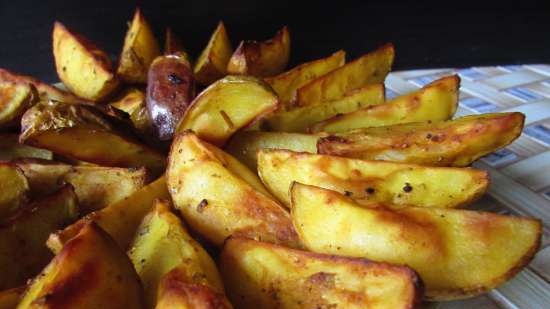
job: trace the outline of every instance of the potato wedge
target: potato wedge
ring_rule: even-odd
[[[412,308],[419,304],[422,296],[422,285],[417,275],[408,267],[376,263],[358,258],[341,257],[296,250],[284,247],[252,240],[232,237],[225,243],[220,260],[220,268],[230,299],[237,308],[247,309],[258,308],[266,309],[271,308],[297,308],[393,308]]]
[[[167,141],[172,139],[176,127],[195,96],[195,82],[191,66],[188,60],[179,54],[170,55],[158,57],[154,60],[149,69],[146,100],[146,105],[152,124],[154,136],[162,141]]]
[[[344,113],[348,113],[380,104],[385,102],[385,90],[383,84],[372,84],[355,90],[341,98],[333,101],[324,102],[319,104],[295,108],[289,111],[283,111],[277,112],[267,117],[261,124],[262,129],[277,131],[292,132],[306,132],[310,126],[327,119],[338,116]]]
[[[19,209],[23,205],[27,202],[29,190],[29,184],[22,170],[15,165],[1,162],[0,165],[0,182],[1,186],[0,193],[0,222],[1,222]]]
[[[0,274],[0,289],[14,288],[25,284],[26,280],[38,274],[43,267],[48,263],[52,256],[44,243],[51,232],[63,227],[70,222],[76,219],[78,212],[76,196],[71,186],[67,185],[56,192],[33,203],[19,210],[16,214],[0,224]]]
[[[320,138],[317,146],[319,153],[372,160],[394,161],[437,166],[452,166],[461,167],[470,165],[473,161],[514,141],[521,134],[525,116],[521,113],[500,113],[465,116],[454,120],[442,122],[427,122],[363,129],[346,133]]]
[[[345,114],[335,116],[311,126],[311,132],[326,132],[330,133],[343,132],[354,129],[423,121],[439,121],[451,119],[456,111],[458,104],[459,88],[460,80],[458,76],[454,75],[437,80],[417,91],[397,98],[384,104],[364,108]]]
[[[301,238],[308,249],[316,252],[366,258],[375,261],[408,265],[418,272],[426,286],[426,298],[430,300],[445,300],[463,298],[481,294],[497,286],[517,274],[532,258],[539,248],[541,238],[542,226],[540,220],[500,215],[491,213],[452,209],[406,207],[398,210],[364,208],[337,192],[312,186],[295,183],[291,189],[292,199],[292,218]]]
[[[24,115],[21,122],[22,130],[20,137],[20,142],[33,146],[47,149],[72,159],[85,161],[107,166],[130,167],[147,167],[153,174],[158,175],[164,171],[165,159],[163,155],[148,147],[141,144],[131,137],[119,132],[99,113],[88,106],[53,102],[38,104],[28,110]]]
[[[340,50],[327,57],[302,64],[290,70],[273,77],[268,77],[264,79],[273,89],[278,95],[282,104],[282,110],[289,110],[295,107],[296,95],[296,91],[310,81],[328,73],[344,65],[345,59],[346,51]]]
[[[28,84],[9,82],[0,82],[0,128],[7,128],[19,125],[20,119],[24,112],[38,100],[38,93],[32,84]]]
[[[223,293],[223,287],[215,264],[208,254],[189,234],[178,217],[171,212],[169,200],[156,200],[151,211],[143,220],[130,247],[128,254],[143,284],[147,308],[154,308],[157,301],[157,292],[161,278],[174,269],[178,267],[178,272],[171,275],[169,282],[201,286],[207,289],[211,289],[213,293]],[[191,302],[196,297],[191,295]],[[171,291],[169,286],[164,287]]]
[[[56,254],[60,252],[64,244],[77,235],[82,228],[84,226],[90,222],[94,222],[109,234],[122,249],[126,250],[129,246],[140,223],[144,216],[149,212],[153,205],[154,199],[166,199],[170,197],[166,186],[165,178],[162,177],[145,186],[126,198],[108,206],[98,211],[93,212],[74,223],[68,226],[64,229],[50,235],[47,241],[47,246]]]
[[[117,99],[110,103],[111,106],[118,110],[125,112],[129,117],[134,127],[146,141],[152,140],[153,133],[152,122],[147,110],[145,92],[136,88],[129,88],[121,93],[121,94]]]
[[[304,106],[319,104],[326,101],[331,101],[341,98],[345,93],[372,83],[382,83],[385,79],[390,70],[393,63],[394,55],[394,48],[392,44],[386,44],[374,51],[364,55],[334,70],[311,81],[297,90],[296,97],[297,105]]]
[[[250,41],[242,41],[232,55],[227,65],[227,71],[229,74],[248,75],[259,77],[265,77],[277,75],[283,71],[287,66],[290,55],[290,34],[286,26],[276,33],[274,37],[264,42]]]
[[[165,32],[165,36],[164,55],[179,54],[186,53],[184,46],[181,40],[174,32],[170,27],[167,27]]]
[[[220,20],[207,45],[200,55],[194,67],[194,71],[195,77],[200,84],[205,85],[209,85],[219,79],[227,75],[227,65],[231,57],[233,50],[224,23]]]
[[[221,150],[199,139],[194,133],[185,132],[175,137],[169,156],[169,162],[166,174],[168,188],[175,206],[179,211],[193,230],[216,246],[221,246],[227,237],[236,234],[261,239],[265,241],[284,244],[293,247],[298,247],[299,243],[288,213],[283,207],[273,200],[256,175],[235,159]]]
[[[268,85],[256,78],[244,76],[227,76],[211,85],[196,97],[180,122],[177,131],[192,130],[202,139],[217,145],[223,145],[228,138],[239,129],[252,124],[277,108],[279,104],[278,98]]]
[[[141,12],[140,8],[136,9],[131,23],[125,37],[123,48],[120,55],[117,71],[117,76],[126,83],[145,83],[147,80],[147,74],[150,66],[154,59],[161,54],[159,45],[149,24]]]
[[[12,309],[16,308],[18,303],[19,303],[21,297],[25,290],[25,286],[21,286],[23,287],[14,288],[7,290],[0,291],[0,309]]]
[[[8,161],[21,158],[33,158],[49,160],[53,160],[53,155],[51,151],[45,149],[37,148],[22,144],[19,143],[19,138],[18,134],[3,133],[5,134],[0,134],[0,161]]]
[[[466,205],[482,196],[487,190],[489,183],[489,174],[485,171],[473,169],[438,167],[430,167],[400,163],[352,159],[333,156],[294,152],[287,150],[263,150],[258,151],[258,172],[261,179],[273,195],[286,206],[290,207],[289,187],[294,181],[337,191],[351,198],[361,205],[368,205],[374,203],[384,203],[392,207],[400,208],[404,206],[446,208],[453,208]]]
[[[99,101],[104,99],[116,89],[119,83],[118,80],[113,72],[111,62],[107,54],[80,35],[67,29],[64,25],[59,22],[55,22],[53,33],[53,52],[57,73],[60,79],[69,90],[78,96],[87,100],[94,101]]]
[[[84,309],[109,308],[114,309],[145,308],[142,295],[143,291],[136,273],[129,259],[108,234],[95,224],[91,223],[83,227],[81,231],[63,247],[63,249],[31,284],[16,309],[37,308],[64,309],[75,308]]]

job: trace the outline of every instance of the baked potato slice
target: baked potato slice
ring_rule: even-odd
[[[123,47],[121,52],[117,69],[117,74],[120,79],[127,83],[145,83],[147,80],[147,74],[150,66],[154,59],[161,54],[159,44],[149,24],[141,12],[139,8],[135,10],[132,21],[126,34]]]
[[[342,134],[338,134],[320,138],[317,146],[319,153],[372,160],[394,161],[437,166],[453,166],[460,167],[467,166],[477,159],[491,152],[510,144],[521,134],[525,116],[521,113],[500,113],[465,116],[457,119],[443,122],[424,122],[382,127],[362,129]]]
[[[68,29],[59,22],[55,22],[53,33],[53,51],[56,69],[58,76],[63,83],[71,92],[84,99],[92,101],[101,101],[111,94],[117,87],[119,82],[112,69],[112,65],[108,55],[82,36]]]
[[[46,243],[49,249],[55,253],[59,253],[65,243],[78,234],[82,227],[90,222],[94,222],[109,234],[115,240],[119,247],[125,250],[129,247],[134,235],[144,216],[149,212],[153,205],[154,199],[166,199],[170,197],[166,186],[165,178],[161,177],[153,182],[141,188],[126,198],[97,211],[91,213],[63,229],[51,234]]]
[[[419,273],[426,286],[426,300],[446,300],[470,297],[484,293],[511,278],[527,265],[539,248],[541,238],[542,226],[540,220],[473,211],[452,209],[406,207],[398,210],[362,207],[343,195],[327,189],[295,183],[291,188],[292,202],[292,218],[299,234],[306,247],[315,252],[365,258],[374,261],[408,265]]]
[[[383,309],[412,308],[419,304],[422,296],[422,285],[417,275],[408,267],[370,262],[364,259],[333,256],[297,250],[253,240],[231,237],[226,243],[220,256],[220,269],[230,299],[237,308],[247,309],[258,308],[266,309],[271,308],[297,309],[306,308],[362,308]]]
[[[22,170],[17,167],[17,166],[10,163],[0,162],[0,182],[1,186],[0,193],[0,223],[18,210],[23,205],[27,202],[29,190],[29,183]]]
[[[197,135],[190,132],[185,132],[175,137],[169,156],[169,162],[166,174],[168,188],[175,206],[182,215],[192,230],[216,246],[221,246],[227,237],[236,234],[295,247],[300,245],[290,219],[288,212],[272,198],[257,176],[233,157],[219,149],[199,139]]]
[[[394,48],[392,44],[386,44],[374,51],[366,54],[336,69],[311,81],[297,90],[296,95],[297,106],[305,106],[319,104],[323,102],[335,100],[340,98],[350,91],[364,86],[370,84],[383,82],[390,70],[393,63],[394,55]]]
[[[0,128],[7,128],[17,126],[19,125],[20,119],[26,110],[28,108],[38,101],[39,98],[36,90],[32,84],[28,84],[9,82],[0,82]]]
[[[100,113],[88,106],[55,102],[49,102],[42,104],[38,104],[28,110],[24,115],[21,122],[22,129],[20,137],[20,142],[33,146],[46,149],[69,158],[98,164],[106,166],[129,167],[147,167],[153,174],[158,175],[164,171],[165,159],[162,154],[140,143],[116,128]]]
[[[212,294],[223,293],[223,287],[215,264],[208,254],[189,234],[178,217],[171,212],[170,202],[166,200],[156,200],[152,209],[143,220],[129,249],[128,254],[143,284],[147,308],[154,308],[157,301],[157,293],[161,279],[166,275],[170,277],[167,281],[178,285],[195,285],[206,290],[211,290]],[[190,292],[188,303],[193,303],[201,298]],[[173,294],[169,283],[164,286],[166,294]],[[178,270],[171,274],[166,274],[177,268]],[[163,302],[168,303],[166,298]]]
[[[327,132],[331,133],[348,131],[353,129],[382,126],[405,123],[424,121],[439,121],[451,119],[456,111],[458,104],[460,78],[455,75],[436,80],[419,90],[399,97],[386,103],[360,109],[342,115],[338,115],[320,122],[311,126],[311,132]]]
[[[49,262],[52,256],[45,244],[49,234],[76,219],[78,212],[77,199],[71,186],[67,185],[56,192],[20,209],[17,213],[0,223],[0,274],[0,289],[14,288],[25,284],[28,279],[38,274],[43,267]]]
[[[134,308],[139,309],[145,308],[143,298],[143,291],[136,273],[129,259],[110,236],[93,222],[84,226],[78,234],[65,245],[63,249],[33,281],[16,309],[37,308],[47,308],[54,309],[59,308],[68,309],[72,308],[87,309],[105,308],[120,309]]]
[[[48,160],[53,160],[53,153],[49,150],[33,147],[19,143],[19,134],[4,133],[0,133],[0,161],[10,161],[15,159],[24,158],[34,158]]]
[[[207,45],[200,55],[194,67],[194,71],[195,77],[200,84],[205,85],[209,85],[219,79],[227,75],[227,65],[231,57],[233,50],[224,23],[220,20]]]
[[[187,53],[186,52],[183,43],[181,40],[170,27],[167,27],[165,32],[165,36],[164,55],[177,54]]]
[[[23,287],[14,288],[6,290],[0,291],[0,309],[12,309],[16,308],[18,303],[19,303],[21,297],[25,290],[25,286],[21,286]]]
[[[239,129],[252,124],[277,108],[279,104],[277,96],[266,83],[253,77],[245,76],[228,76],[210,85],[196,97],[178,125],[177,131],[192,130],[202,139],[217,145],[223,145],[228,138]]]
[[[116,109],[124,112],[128,115],[133,126],[140,134],[145,139],[152,139],[152,121],[147,110],[145,92],[136,88],[129,88],[121,93],[117,99],[109,104]]]
[[[290,70],[272,77],[263,78],[273,89],[278,95],[282,103],[281,110],[290,110],[295,107],[296,95],[296,91],[310,81],[328,73],[344,65],[345,59],[346,51],[340,50],[327,57],[301,64]]]
[[[489,183],[489,174],[485,171],[467,168],[430,167],[409,164],[379,161],[370,161],[323,155],[295,152],[287,150],[263,150],[258,151],[258,172],[261,179],[273,195],[286,206],[290,207],[290,200],[289,189],[293,181],[337,191],[351,198],[361,205],[367,205],[375,203],[382,203],[398,208],[409,206],[419,207],[452,208],[467,205],[482,196],[487,190]]]

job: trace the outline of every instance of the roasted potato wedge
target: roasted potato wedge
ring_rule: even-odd
[[[22,208],[14,215],[0,224],[0,274],[0,289],[14,288],[25,284],[26,280],[38,274],[43,267],[48,263],[52,256],[45,244],[48,235],[58,229],[63,227],[70,222],[76,219],[78,212],[77,199],[71,186],[67,185],[54,193]]]
[[[39,99],[37,91],[32,84],[28,84],[9,82],[0,82],[0,128],[18,126],[23,113]]]
[[[343,132],[354,129],[423,121],[439,121],[451,119],[456,111],[458,104],[460,78],[455,75],[440,79],[429,84],[423,88],[414,92],[397,98],[387,103],[374,106],[370,106],[342,115],[338,115],[318,123],[311,127],[311,132],[327,132],[332,133],[339,132]]]
[[[257,176],[234,158],[214,146],[202,141],[194,134],[190,132],[185,132],[175,137],[169,156],[169,162],[166,174],[168,188],[175,206],[192,229],[201,236],[216,246],[221,246],[228,236],[236,234],[295,247],[300,245],[287,211],[275,201],[261,183]]]
[[[147,142],[153,142],[153,128],[152,121],[148,113],[144,91],[134,88],[130,88],[121,93],[121,95],[115,100],[109,104],[116,109],[124,112],[128,115],[133,126]]]
[[[0,309],[12,309],[16,308],[18,303],[19,303],[21,297],[25,290],[25,287],[21,286],[23,287],[14,288],[7,290],[0,291]]]
[[[341,98],[345,93],[372,83],[382,83],[385,79],[390,70],[393,63],[394,55],[394,48],[392,44],[387,44],[374,51],[364,55],[334,70],[311,81],[297,90],[296,96],[297,100],[297,105],[304,106],[319,104],[326,101],[331,101]]]
[[[252,124],[277,108],[279,104],[277,96],[268,85],[256,78],[244,76],[227,76],[211,85],[196,97],[182,119],[178,126],[178,133],[187,130],[193,130],[200,138],[217,145],[223,145],[232,134],[241,128]]]
[[[1,186],[0,193],[0,222],[1,222],[19,209],[23,205],[26,203],[29,191],[29,184],[27,179],[21,170],[15,165],[8,163],[0,163],[0,182]]]
[[[372,160],[394,161],[437,166],[453,166],[460,167],[470,165],[473,161],[514,141],[521,134],[525,116],[521,113],[501,113],[465,116],[454,120],[442,122],[425,122],[383,127],[362,129],[348,133],[334,135],[320,138],[317,145],[319,153]]]
[[[383,84],[372,84],[355,90],[341,98],[319,104],[295,108],[289,111],[283,111],[277,112],[267,117],[261,124],[262,129],[287,132],[306,132],[310,126],[327,119],[338,116],[344,113],[350,113],[361,109],[368,108],[381,103],[385,102],[385,90]]]
[[[282,103],[281,110],[290,110],[295,107],[296,95],[296,91],[310,81],[328,73],[331,71],[344,65],[345,59],[346,51],[340,50],[327,57],[302,64],[290,70],[273,77],[268,77],[264,79],[273,89],[278,95]]]
[[[364,208],[337,192],[312,186],[295,183],[291,188],[293,221],[306,247],[315,252],[367,258],[374,261],[408,265],[418,272],[426,286],[426,298],[430,300],[445,300],[469,297],[483,293],[497,286],[517,274],[532,258],[539,248],[541,238],[542,226],[540,220],[500,215],[491,213],[452,209],[406,207],[398,210],[392,210],[381,208]]]
[[[177,267],[179,272],[171,274],[171,279],[166,279],[176,284],[185,284],[202,286],[212,290],[212,294],[223,293],[223,287],[215,264],[206,251],[190,236],[180,220],[170,209],[170,202],[166,200],[156,200],[152,210],[143,220],[136,233],[128,254],[143,284],[147,308],[154,308],[157,301],[157,293],[161,278]],[[190,294],[190,304],[197,295]],[[170,286],[165,286],[167,294],[171,290]]]
[[[164,55],[177,54],[187,53],[186,52],[184,46],[181,40],[174,32],[170,27],[167,27],[165,33],[165,38]]]
[[[21,158],[33,158],[49,160],[53,160],[53,153],[49,150],[37,148],[22,144],[19,143],[19,136],[16,134],[5,133],[0,135],[0,161],[8,161]]]
[[[422,285],[417,275],[408,267],[376,263],[358,258],[341,257],[296,250],[262,242],[241,238],[230,238],[224,246],[220,260],[220,268],[230,299],[237,308],[247,309],[258,308],[266,309],[271,308],[381,308],[412,308],[419,304],[422,296]]]
[[[72,159],[85,161],[107,166],[130,167],[147,167],[153,174],[158,175],[164,171],[165,159],[162,154],[138,142],[133,138],[120,132],[99,113],[90,107],[81,105],[51,102],[42,104],[38,104],[28,110],[24,115],[21,122],[22,132],[20,136],[20,142],[33,146],[47,149]]]
[[[57,73],[60,79],[69,90],[81,98],[92,101],[99,101],[105,98],[113,92],[117,87],[119,83],[112,69],[112,65],[108,55],[82,36],[68,29],[59,22],[55,22],[53,33],[53,52]]]
[[[117,74],[120,79],[127,83],[145,83],[147,80],[147,74],[150,66],[154,59],[161,54],[159,45],[149,24],[139,9],[136,9],[125,38],[123,48],[120,56],[117,70]]]
[[[392,207],[400,208],[405,206],[445,208],[453,208],[466,205],[482,196],[487,190],[489,183],[489,177],[486,171],[473,169],[438,167],[430,167],[400,163],[377,161],[370,161],[315,154],[293,152],[288,150],[260,150],[258,154],[258,172],[261,179],[273,195],[290,208],[290,201],[289,188],[294,181],[302,183],[330,189],[350,197],[361,205],[368,205],[374,203],[385,203]]]
[[[143,298],[143,291],[136,273],[129,259],[108,234],[95,224],[91,223],[84,226],[79,233],[64,246],[62,250],[30,285],[16,309],[37,308],[61,308],[65,309],[74,308],[85,309],[108,308],[116,309],[145,308]]]
[[[154,199],[166,199],[170,197],[166,186],[165,178],[161,177],[155,181],[145,186],[126,198],[108,206],[98,211],[93,212],[74,223],[68,226],[64,229],[50,235],[47,241],[47,246],[55,253],[59,253],[65,243],[78,234],[82,227],[90,222],[94,222],[109,234],[122,249],[126,250],[129,246],[140,223],[144,216],[149,212],[153,205]]]
[[[195,77],[200,84],[204,85],[208,85],[227,75],[227,66],[233,50],[224,24],[221,20],[218,24],[207,45],[200,55],[194,67],[194,71]]]
[[[192,70],[191,65],[187,59],[178,54],[170,55],[158,57],[154,60],[149,69],[146,99],[148,113],[152,122],[153,131],[156,138],[162,141],[171,140],[177,125],[188,108],[195,95],[195,82]]]

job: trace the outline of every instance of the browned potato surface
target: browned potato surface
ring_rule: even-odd
[[[17,167],[15,164],[0,162],[0,222],[4,220],[19,209],[23,205],[27,202],[29,190],[29,183],[22,170]]]
[[[16,307],[19,302],[21,297],[25,290],[25,286],[21,286],[23,287],[14,288],[7,290],[0,291],[0,309],[12,309],[16,308]]]
[[[211,37],[207,45],[198,58],[194,68],[195,77],[200,84],[204,85],[208,85],[227,75],[227,66],[233,50],[226,30],[224,24],[220,21],[217,27]]]
[[[32,84],[17,83],[11,82],[0,82],[0,128],[7,128],[17,126],[19,125],[20,119],[24,112],[39,99],[37,91]]]
[[[185,53],[185,49],[182,41],[181,40],[174,32],[170,27],[167,27],[165,33],[165,38],[164,53],[165,55]]]

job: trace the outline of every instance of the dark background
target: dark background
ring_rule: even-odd
[[[234,46],[242,39],[264,40],[272,36],[283,25],[289,25],[292,37],[291,65],[325,56],[341,48],[348,50],[348,59],[355,57],[385,42],[392,41],[396,47],[396,61],[394,69],[404,69],[437,67],[532,63],[550,63],[550,1],[516,1],[513,6],[502,2],[488,6],[484,1],[329,1],[236,1],[183,0],[177,1],[54,1],[0,0],[0,67],[35,76],[51,82],[56,80],[51,51],[51,31],[54,20],[59,20],[71,29],[83,34],[103,48],[114,58],[120,51],[127,27],[126,22],[131,19],[135,6],[140,5],[162,43],[164,27],[170,25],[181,37],[192,55],[196,56],[205,45],[218,20],[224,20]]]

